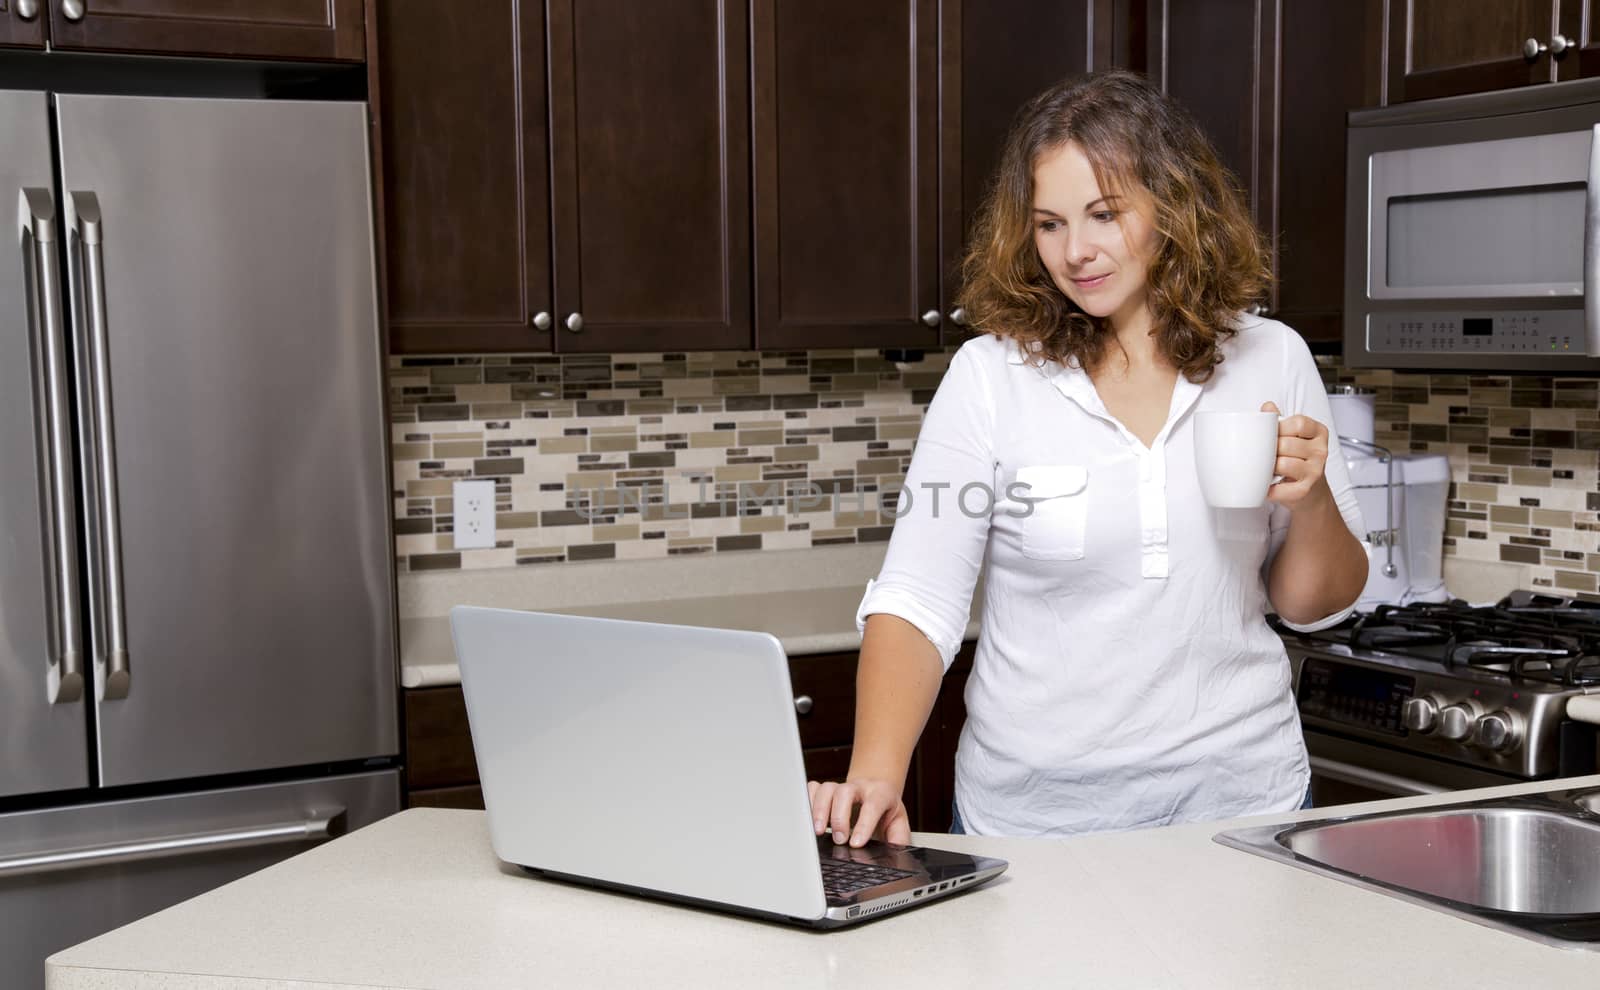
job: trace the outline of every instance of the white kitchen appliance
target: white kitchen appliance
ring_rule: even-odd
[[[1450,476],[1448,457],[1439,454],[1397,455],[1374,442],[1375,394],[1372,389],[1338,384],[1328,388],[1335,429],[1368,531],[1362,541],[1369,556],[1369,577],[1356,606],[1359,611],[1368,612],[1380,605],[1446,601],[1449,597],[1444,586],[1442,570],[1444,524]]]

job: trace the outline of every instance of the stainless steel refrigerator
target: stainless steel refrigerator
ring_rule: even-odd
[[[184,99],[0,91],[0,206],[15,217],[0,274],[0,987],[41,985],[46,954],[286,857],[399,809],[394,582],[365,104]]]

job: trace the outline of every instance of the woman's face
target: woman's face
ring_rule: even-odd
[[[1114,329],[1138,317],[1146,304],[1147,270],[1157,244],[1153,198],[1141,188],[1127,189],[1121,196],[1102,193],[1090,162],[1078,144],[1071,141],[1042,153],[1034,168],[1033,230],[1037,252],[1057,287],[1086,313],[1097,318],[1109,318]]]

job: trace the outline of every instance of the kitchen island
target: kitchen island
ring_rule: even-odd
[[[241,880],[57,954],[48,961],[48,985],[56,990],[120,988],[423,987],[831,987],[1340,988],[1379,986],[1588,986],[1600,970],[1600,953],[1553,948],[1216,844],[1211,836],[1227,827],[1464,801],[1565,787],[1600,787],[1598,776],[1259,818],[1057,840],[917,835],[917,841],[1007,858],[1012,868],[995,882],[957,897],[851,928],[820,933],[532,878],[494,858],[481,812],[423,809],[406,811]]]

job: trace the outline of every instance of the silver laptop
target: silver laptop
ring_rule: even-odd
[[[536,874],[819,928],[837,927],[966,891],[1004,872],[1006,861],[932,849],[873,842],[857,850],[814,834],[786,657],[777,638],[761,633],[459,606],[451,611],[452,629],[494,851],[499,858]]]

